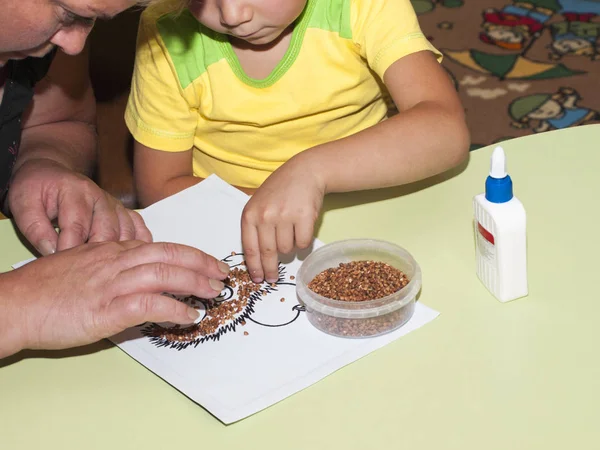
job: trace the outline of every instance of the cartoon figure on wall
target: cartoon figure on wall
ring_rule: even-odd
[[[560,0],[563,6],[562,15],[565,20],[550,25],[550,30],[552,38],[552,42],[549,47],[551,51],[549,57],[554,60],[558,60],[567,55],[588,57],[593,60],[599,59],[598,42],[598,38],[600,34],[600,23],[594,22],[600,14],[600,0],[577,1],[569,0]]]
[[[516,2],[506,6],[501,11],[490,9],[484,11],[483,32],[479,35],[482,41],[511,52],[507,54],[487,53],[475,49],[465,50],[456,50],[444,49],[443,53],[451,60],[477,72],[496,77],[501,80],[510,79],[535,80],[561,78],[583,73],[582,71],[571,69],[555,61],[551,62],[536,61],[526,57],[529,51],[546,28],[546,22],[556,14],[566,12],[566,8],[570,0],[531,0]],[[557,44],[557,48],[565,49],[571,45],[566,42]],[[578,43],[585,46],[590,45]]]
[[[483,14],[484,21],[482,25],[483,31],[480,35],[480,39],[484,42],[508,50],[522,50],[530,44],[531,40],[539,36],[544,28],[544,24],[557,12],[562,8],[558,0],[528,0],[526,1],[518,1],[506,6],[501,10],[493,9],[486,9]]]
[[[483,31],[480,35],[480,41],[508,50],[520,51],[526,49],[543,31],[548,20],[557,14],[562,14],[566,21],[559,23],[554,23],[549,26],[553,38],[552,55],[556,58],[568,53],[579,55],[592,56],[596,47],[595,43],[598,35],[598,24],[591,22],[600,12],[600,1],[596,0],[529,0],[518,1],[506,6],[502,10],[488,9],[484,11]]]
[[[294,276],[288,276],[286,267],[280,263],[278,280],[274,283],[265,282],[258,284],[252,282],[244,264],[243,254],[234,252],[223,259],[231,268],[230,275],[225,283],[225,289],[218,297],[211,299],[202,299],[194,296],[172,297],[184,302],[198,310],[201,315],[196,323],[186,327],[172,324],[144,324],[141,332],[156,346],[181,350],[205,343],[217,341],[226,334],[238,332],[249,322],[263,327],[276,328],[290,325],[296,321],[305,308],[297,302],[294,289],[294,299],[283,297],[278,288],[282,286],[295,286]],[[269,308],[270,314],[265,314],[265,302],[279,306]],[[244,331],[245,336],[249,333]]]
[[[537,133],[555,129],[559,129],[586,124],[600,120],[600,115],[597,111],[584,107],[577,106],[577,102],[581,99],[578,93],[573,88],[562,88],[554,94],[536,94],[518,98],[509,105],[509,113],[513,121],[511,125],[517,129],[530,128]],[[536,126],[532,125],[537,122]]]

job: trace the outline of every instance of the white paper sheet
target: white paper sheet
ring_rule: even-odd
[[[19,268],[37,259],[36,257],[33,257],[28,259],[17,263],[12,265],[12,268],[15,269]]]
[[[307,387],[346,365],[433,320],[439,313],[418,302],[412,319],[398,330],[383,336],[367,339],[347,339],[330,336],[314,328],[308,321],[297,300],[294,278],[302,261],[296,259],[280,266],[280,280],[275,287],[265,287],[267,294],[257,296],[251,304],[212,334],[198,338],[190,343],[172,343],[160,338],[154,340],[148,336],[155,327],[150,323],[126,331],[110,339],[125,352],[227,424],[237,421],[268,407]],[[193,246],[235,265],[242,261],[242,256],[230,254],[241,252],[240,224],[241,213],[248,197],[216,176],[212,176],[197,185],[155,204],[141,212],[156,241],[170,241]],[[203,303],[198,302],[194,306],[204,308]],[[321,242],[315,242],[314,248],[320,246]]]

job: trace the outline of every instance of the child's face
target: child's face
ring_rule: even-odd
[[[189,9],[198,21],[207,27],[219,33],[229,35],[247,42],[252,45],[265,45],[274,41],[295,21],[302,12],[308,0],[192,0]]]

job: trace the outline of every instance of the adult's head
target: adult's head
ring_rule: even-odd
[[[109,18],[134,5],[149,1],[123,0],[3,0],[0,12],[0,66],[4,65],[9,59],[21,59],[31,56],[43,56],[55,47],[60,47],[65,53],[73,55],[79,53],[83,49],[85,41],[97,18]]]

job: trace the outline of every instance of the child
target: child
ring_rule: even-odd
[[[249,193],[255,192],[242,213],[242,241],[247,265],[254,282],[277,280],[278,254],[309,246],[325,194],[386,187],[408,183],[437,174],[461,163],[468,154],[469,140],[462,107],[448,76],[436,60],[442,57],[423,35],[409,0],[183,0],[165,0],[149,7],[143,14],[139,30],[135,71],[125,120],[135,139],[135,177],[139,199],[143,207],[194,184],[213,173]],[[387,119],[388,92],[400,113]]]

